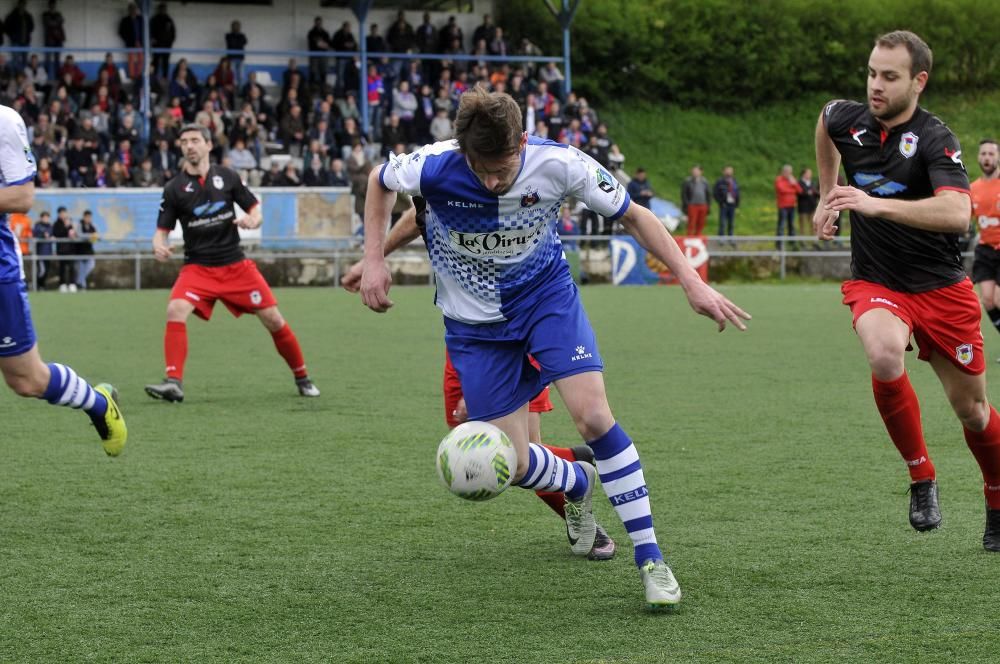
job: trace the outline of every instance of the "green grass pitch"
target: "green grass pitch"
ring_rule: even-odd
[[[928,365],[907,359],[922,406],[926,433],[939,474],[944,527],[933,534],[915,534],[906,523],[907,475],[874,410],[866,365],[835,284],[723,286],[723,291],[755,315],[749,333],[716,333],[711,321],[691,314],[679,288],[586,287],[582,292],[601,345],[612,409],[640,448],[660,540],[685,593],[681,609],[672,613],[647,613],[625,531],[601,493],[595,509],[620,547],[616,560],[600,564],[571,557],[560,521],[534,495],[515,489],[488,503],[461,502],[437,483],[433,455],[445,429],[441,404],[442,326],[428,287],[395,288],[392,312],[376,316],[345,292],[317,289],[279,290],[280,307],[301,341],[321,399],[301,399],[264,329],[255,320],[234,320],[220,307],[210,325],[192,318],[185,404],[156,403],[143,395],[143,384],[161,378],[165,292],[42,293],[31,297],[44,358],[67,363],[92,381],[110,380],[120,389],[131,436],[122,458],[106,459],[84,415],[1,393],[0,494],[0,661],[210,661],[463,662],[996,661],[1000,558],[982,551],[983,502],[979,472]],[[578,438],[560,401],[543,420],[544,442],[575,444]],[[990,375],[995,395],[1000,337],[987,329]]]

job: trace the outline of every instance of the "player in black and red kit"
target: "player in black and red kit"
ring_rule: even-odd
[[[905,461],[911,476],[910,524],[919,531],[937,528],[941,521],[935,472],[923,437],[918,400],[905,371],[904,358],[912,334],[919,348],[919,358],[931,363],[964,430],[965,439],[982,470],[987,507],[987,524],[982,543],[987,550],[1000,552],[1000,416],[987,400],[979,301],[961,263],[959,238],[968,226],[971,208],[968,180],[957,139],[940,120],[918,106],[918,99],[927,82],[932,64],[931,50],[915,33],[896,30],[877,39],[868,64],[867,105],[848,101],[831,101],[821,113],[816,131],[816,149],[823,203],[813,218],[818,237],[832,240],[840,210],[851,210],[852,279],[843,284],[844,303],[852,308],[854,326],[870,365],[875,401],[890,436]],[[849,184],[837,187],[836,179],[842,159]]]
[[[167,236],[180,220],[185,246],[185,262],[170,294],[164,344],[167,377],[163,383],[147,385],[145,390],[151,397],[176,402],[183,401],[182,379],[187,350],[186,321],[192,312],[206,321],[210,319],[216,300],[221,300],[234,316],[250,313],[255,314],[272,336],[276,348],[293,372],[299,393],[307,397],[318,397],[320,393],[308,376],[302,352],[296,337],[279,312],[276,299],[253,261],[245,257],[240,245],[238,228],[254,229],[262,224],[259,202],[232,169],[210,164],[211,137],[209,129],[192,123],[181,130],[179,142],[186,161],[183,168],[164,188],[153,246],[157,260],[166,261],[173,255]],[[238,217],[234,204],[239,205],[247,214]]]

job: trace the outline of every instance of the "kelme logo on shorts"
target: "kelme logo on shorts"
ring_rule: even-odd
[[[961,344],[956,349],[956,358],[962,365],[969,365],[973,360],[973,349],[971,344]]]

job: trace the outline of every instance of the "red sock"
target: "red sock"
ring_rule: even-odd
[[[287,323],[279,330],[271,334],[276,348],[280,355],[283,357],[296,378],[302,378],[307,376],[307,372],[304,358],[300,346],[294,333]]]
[[[188,351],[188,343],[185,322],[167,321],[164,342],[164,353],[166,365],[166,377],[182,380],[185,362]]]
[[[565,513],[564,509],[565,501],[565,495],[561,492],[551,492],[539,491],[535,494],[542,500],[561,517],[565,519]],[[565,448],[543,445],[548,450],[558,457],[571,462],[576,461],[575,454],[571,448]]]
[[[882,382],[872,375],[872,384],[876,405],[892,440],[907,465],[912,482],[935,479],[935,470],[928,453],[922,431],[919,403],[905,371],[900,377],[892,381]]]
[[[969,448],[979,464],[984,478],[984,492],[989,509],[1000,509],[1000,415],[991,405],[989,423],[982,432],[975,432],[963,427],[965,438]]]

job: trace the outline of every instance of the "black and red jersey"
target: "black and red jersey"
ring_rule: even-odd
[[[222,166],[211,165],[205,179],[182,170],[165,185],[161,201],[157,227],[168,231],[173,230],[177,221],[181,223],[185,246],[185,263],[214,267],[231,264],[244,259],[237,226],[233,223],[236,218],[235,202],[247,213],[258,203],[257,199],[242,182],[236,171]]]
[[[919,107],[909,121],[888,131],[884,130],[865,104],[842,100],[830,102],[823,111],[824,126],[841,155],[849,185],[862,189],[873,196],[909,200],[926,199],[946,189],[969,192],[969,183],[958,140],[941,120]],[[961,257],[960,234],[922,230],[877,217],[870,217],[850,211],[853,278],[881,284],[897,291],[917,293],[954,284],[965,278]]]

